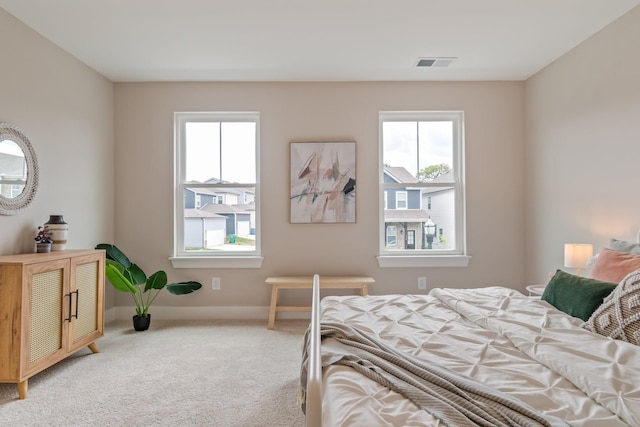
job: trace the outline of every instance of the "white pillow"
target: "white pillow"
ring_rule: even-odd
[[[640,243],[634,243],[616,239],[611,237],[610,241],[609,248],[610,249],[618,251],[636,254],[640,254]]]

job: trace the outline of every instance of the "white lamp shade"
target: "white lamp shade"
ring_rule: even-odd
[[[583,244],[569,243],[564,245],[564,266],[568,268],[574,268],[578,269],[587,267],[587,263],[593,255],[593,244]]]

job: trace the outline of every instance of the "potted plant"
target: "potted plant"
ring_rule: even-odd
[[[36,248],[37,253],[50,253],[53,240],[52,233],[49,229],[49,227],[45,225],[46,226],[39,226],[37,234],[35,239],[37,246],[37,250]]]
[[[102,249],[106,251],[106,260],[105,273],[109,281],[116,290],[131,293],[136,307],[136,313],[133,317],[134,330],[141,331],[148,329],[150,320],[149,308],[164,287],[172,294],[177,295],[187,294],[195,291],[203,287],[199,282],[191,281],[167,284],[167,275],[165,271],[160,270],[147,277],[143,270],[138,266],[130,261],[124,253],[113,244],[98,244],[95,249]]]

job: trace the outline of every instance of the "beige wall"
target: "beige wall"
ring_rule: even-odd
[[[146,270],[165,269],[171,280],[200,280],[206,287],[195,294],[178,297],[166,294],[156,301],[159,305],[227,306],[267,306],[270,292],[263,280],[270,275],[305,274],[350,274],[369,275],[376,278],[371,293],[417,293],[417,276],[426,276],[428,286],[474,287],[497,284],[524,288],[524,199],[522,190],[524,182],[523,82],[473,83],[116,83],[115,88],[116,136],[116,243]],[[211,269],[173,270],[168,260],[172,247],[173,117],[174,111],[259,111],[261,115],[261,176],[262,228],[264,264],[262,269]],[[378,245],[378,112],[382,110],[433,110],[464,109],[466,122],[466,149],[468,250],[472,258],[468,268],[379,268],[375,257]],[[311,225],[289,224],[289,141],[352,140],[357,141],[357,224]],[[210,288],[211,276],[221,276],[222,290],[213,292]],[[118,305],[130,303],[128,295],[118,295]]]
[[[41,166],[40,190],[31,207],[16,216],[0,216],[0,254],[31,251],[34,229],[53,213],[62,213],[71,225],[70,247],[91,247],[100,241],[115,242],[148,271],[164,268],[172,279],[197,279],[206,284],[205,289],[182,298],[163,294],[157,305],[203,307],[265,307],[269,296],[264,278],[276,274],[367,274],[377,279],[371,293],[417,292],[417,276],[427,276],[428,286],[472,287],[496,284],[522,288],[525,284],[539,282],[562,264],[562,245],[566,242],[591,242],[600,250],[610,237],[634,240],[639,224],[640,199],[637,194],[640,171],[636,164],[640,154],[640,60],[636,53],[640,36],[640,8],[636,8],[525,82],[413,83],[111,83],[0,10],[0,55],[6,59],[0,69],[0,120],[21,127],[34,144]],[[193,110],[256,110],[261,112],[262,213],[264,265],[262,269],[173,270],[167,260],[172,248],[172,188],[173,112]],[[471,261],[468,268],[380,269],[377,264],[377,111],[393,110],[460,109],[466,111],[467,237]],[[293,225],[288,223],[288,142],[304,140],[356,140],[358,164],[357,223],[352,225]],[[109,290],[108,305],[130,305],[129,297]],[[222,291],[208,290],[211,276],[222,277]]]
[[[640,57],[637,53],[640,47],[640,6],[636,8],[528,80],[525,85],[526,149],[526,238],[527,280],[534,283],[545,279],[548,272],[563,267],[563,244],[571,242],[592,243],[596,252],[606,245],[610,237],[635,240],[640,224],[640,85]]]
[[[91,248],[102,239],[110,239],[114,234],[113,209],[113,152],[114,148],[113,107],[113,84],[103,77],[43,38],[0,9],[0,102],[0,122],[7,122],[19,127],[31,141],[37,155],[40,167],[39,189],[33,203],[25,210],[14,216],[0,216],[0,255],[32,252],[36,227],[48,220],[50,214],[63,214],[70,227],[69,248]]]
[[[0,52],[7,60],[0,69],[0,120],[20,126],[31,139],[41,161],[41,186],[33,205],[17,216],[0,216],[0,254],[31,251],[33,229],[55,211],[63,213],[71,225],[70,247],[90,247],[100,241],[114,241],[149,271],[164,268],[172,279],[199,279],[206,289],[185,297],[162,295],[157,305],[174,306],[265,307],[269,297],[263,278],[276,274],[367,274],[377,279],[371,293],[417,292],[417,276],[426,276],[429,286],[471,287],[498,284],[522,289],[525,284],[539,282],[562,264],[562,247],[565,242],[591,242],[600,250],[610,237],[633,239],[640,228],[637,161],[640,153],[640,58],[635,54],[640,38],[640,8],[636,8],[525,82],[411,83],[124,83],[113,84],[0,10]],[[263,235],[263,269],[173,270],[167,259],[171,253],[173,112],[191,110],[256,110],[261,112]],[[472,259],[468,268],[380,269],[377,264],[377,115],[379,110],[463,109],[466,115],[468,248]],[[358,160],[357,223],[353,225],[293,225],[288,223],[288,142],[303,140],[356,140]],[[222,291],[208,290],[211,276],[222,277]],[[130,305],[128,295],[118,295],[114,304]]]

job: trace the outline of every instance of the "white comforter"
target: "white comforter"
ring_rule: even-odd
[[[558,417],[575,426],[640,426],[640,347],[603,337],[580,328],[582,321],[564,314],[542,301],[529,298],[516,291],[504,288],[492,287],[466,290],[434,289],[428,296],[414,295],[397,295],[358,297],[325,297],[322,301],[322,321],[343,322],[369,333],[401,350],[442,365],[519,399],[543,413]],[[344,366],[329,366],[324,370],[323,426],[439,426],[438,421],[396,393]]]

